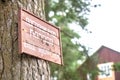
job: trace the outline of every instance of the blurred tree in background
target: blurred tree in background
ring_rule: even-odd
[[[113,65],[113,69],[116,71],[120,71],[120,62],[118,62]]]
[[[69,23],[70,23],[74,22],[78,24],[83,28],[88,24],[86,14],[87,16],[90,11],[89,9],[91,0],[48,0],[50,1],[46,0],[45,1],[46,6],[45,4],[46,8],[45,9],[46,14],[46,18],[47,20],[52,22],[56,25],[61,27],[62,26],[64,25],[65,26]]]
[[[79,80],[79,74],[78,74],[76,69],[78,68],[79,64],[77,64],[78,60],[81,60],[87,55],[83,53],[87,50],[86,49],[85,47],[81,46],[82,45],[76,42],[73,42],[72,39],[79,39],[80,37],[80,35],[69,28],[68,24],[73,23],[73,22],[77,24],[83,29],[85,28],[85,27],[88,23],[87,15],[89,14],[90,10],[91,0],[45,0],[45,4],[46,20],[52,23],[61,28],[62,45],[63,58],[64,62],[64,66],[54,65],[56,64],[51,64],[51,74],[53,79],[51,80]],[[83,52],[78,49],[80,48],[80,46],[84,49],[85,49]]]

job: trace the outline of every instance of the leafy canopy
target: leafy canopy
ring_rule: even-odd
[[[45,1],[46,5],[45,11],[46,13],[46,19],[49,21],[51,21],[58,26],[63,25],[61,24],[66,25],[69,23],[74,22],[75,22],[81,26],[83,28],[88,24],[86,15],[88,15],[88,13],[90,10],[89,11],[90,0],[82,1],[84,0],[49,0],[49,1],[47,0]]]
[[[73,44],[72,39],[76,38],[79,39],[80,37],[80,35],[69,28],[68,24],[72,23],[73,22],[74,22],[79,25],[80,25],[80,27],[84,29],[84,28],[88,23],[86,15],[88,15],[89,12],[90,0],[84,0],[86,1],[82,0],[45,0],[45,5],[46,19],[50,22],[61,28],[61,33],[62,45],[62,49],[64,64],[64,66],[60,66],[55,64],[51,64],[51,74],[53,78],[56,78],[57,76],[57,80],[79,80],[79,76],[76,69],[77,69],[79,65],[77,63],[78,60],[82,60],[83,56],[84,56],[82,52],[80,52],[79,48],[80,46],[81,45],[76,42],[74,42]]]

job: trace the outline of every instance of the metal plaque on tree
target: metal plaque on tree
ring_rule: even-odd
[[[60,29],[41,19],[27,11],[23,9],[20,9],[19,12],[19,18],[18,22],[19,28],[18,27],[19,35],[19,51],[21,54],[24,53],[40,58],[46,60],[59,64],[63,64],[62,59],[61,47],[60,36]]]

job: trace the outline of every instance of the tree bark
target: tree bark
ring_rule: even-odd
[[[31,12],[37,16],[43,19],[45,19],[44,6],[44,0],[0,0],[0,80],[50,80],[50,72],[49,65],[47,61],[36,58],[35,57],[24,54],[20,55],[18,52],[18,11],[19,7],[23,8]]]

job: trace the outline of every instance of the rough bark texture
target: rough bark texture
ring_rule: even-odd
[[[19,7],[23,8],[30,11],[31,12],[39,17],[44,19],[44,0],[0,0],[0,80],[50,80],[50,71],[49,67],[48,62],[36,58],[25,54],[20,55],[19,53],[18,55],[18,11]]]

